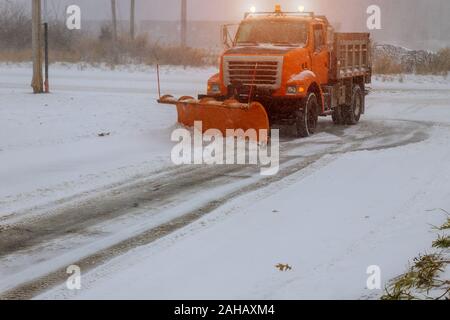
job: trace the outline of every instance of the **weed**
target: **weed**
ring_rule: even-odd
[[[416,291],[420,291],[428,293],[431,289],[441,288],[444,283],[440,280],[438,278],[439,273],[444,271],[444,268],[448,262],[443,260],[442,256],[438,254],[429,254],[425,255],[422,255],[414,259],[414,263],[408,272],[394,279],[386,289],[386,293],[380,298],[383,300],[407,300],[420,299],[413,293]],[[424,297],[432,299],[426,296]]]
[[[447,218],[446,224],[445,222],[439,229],[440,230],[446,230],[450,229],[450,218]]]
[[[441,235],[434,241],[432,246],[435,248],[439,248],[446,249],[450,247],[450,236],[447,236]]]

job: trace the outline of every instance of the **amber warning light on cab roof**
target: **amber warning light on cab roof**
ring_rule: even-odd
[[[298,11],[296,12],[283,12],[280,4],[276,4],[273,12],[261,11],[257,11],[256,7],[251,5],[250,10],[250,11],[245,13],[244,18],[246,18],[250,16],[267,15],[281,15],[279,16],[288,15],[297,15],[314,16],[314,12],[306,12],[305,10],[305,6],[303,5],[299,5],[298,7]]]

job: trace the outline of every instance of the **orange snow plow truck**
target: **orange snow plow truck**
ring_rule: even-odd
[[[264,129],[269,130],[273,126],[286,125],[293,126],[298,137],[307,137],[315,133],[319,116],[332,116],[333,122],[340,125],[355,125],[365,110],[366,85],[372,81],[370,33],[336,33],[325,17],[305,12],[282,12],[280,6],[276,6],[275,12],[264,12],[246,13],[244,20],[240,22],[235,38],[230,40],[228,26],[224,26],[222,31],[224,43],[227,47],[220,59],[220,71],[207,81],[207,95],[199,95],[197,99],[185,96],[177,99],[167,94],[159,98],[158,103],[177,105],[178,122],[187,126],[193,126],[195,121],[202,121],[202,130],[219,129],[224,135],[227,129],[257,130]]]

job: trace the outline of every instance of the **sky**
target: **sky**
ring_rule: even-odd
[[[207,21],[239,21],[250,7],[254,6],[259,10],[265,10],[272,11],[276,3],[280,3],[284,10],[295,10],[302,4],[306,10],[327,15],[330,21],[339,25],[341,32],[367,32],[366,23],[368,16],[366,12],[369,5],[375,4],[380,6],[381,12],[382,30],[374,32],[374,35],[393,42],[397,40],[402,43],[409,42],[416,44],[426,41],[450,46],[450,0],[277,0],[188,0],[188,20]],[[111,18],[111,0],[47,0],[51,15],[56,13],[60,17],[64,17],[65,5],[76,4],[82,8],[82,19],[91,20],[105,20]],[[147,20],[164,20],[175,21],[179,20],[181,0],[136,0],[136,15],[138,21]],[[118,4],[118,12],[119,20],[128,20],[130,0],[116,0]],[[0,0],[0,2],[8,1],[21,2],[27,6],[31,5],[31,0]]]
[[[233,20],[240,19],[245,11],[254,6],[259,10],[273,10],[275,4],[280,3],[285,10],[296,10],[299,5],[303,5],[307,11],[313,11],[352,20],[354,16],[365,16],[367,7],[372,4],[378,4],[387,15],[395,14],[397,22],[408,18],[411,12],[418,11],[427,16],[444,14],[445,21],[438,21],[440,23],[450,24],[448,17],[450,13],[450,0],[444,0],[280,0],[276,1],[270,0],[187,0],[188,6],[189,18],[193,20]],[[136,0],[137,12],[137,18],[145,20],[177,20],[180,15],[180,0]],[[64,11],[64,7],[69,4],[79,4],[86,19],[104,19],[110,17],[110,0],[47,0],[51,10],[56,8],[60,11]],[[119,15],[124,19],[129,15],[129,0],[117,0]],[[32,0],[0,0],[1,2],[6,1],[22,2],[29,5]],[[436,21],[430,20],[423,23],[432,23]]]

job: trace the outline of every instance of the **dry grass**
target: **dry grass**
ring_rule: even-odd
[[[373,67],[374,74],[386,75],[390,75],[415,72],[414,73],[422,75],[441,75],[446,77],[450,71],[450,48],[445,48],[435,53],[430,55],[418,62],[405,63],[400,63],[397,58],[395,58],[386,53],[374,52]]]
[[[10,50],[0,51],[0,61],[5,62],[18,63],[20,62],[31,61],[32,53],[31,55],[31,50],[27,49],[23,49],[25,50],[16,51]]]
[[[0,51],[0,61],[2,62],[13,63],[30,62],[32,57],[32,53],[30,49],[24,49],[19,51]],[[49,57],[50,61],[55,62],[64,62],[75,63],[80,61],[80,57],[79,53],[67,51],[55,50],[50,52],[50,56]]]
[[[416,71],[417,74],[427,74],[440,75],[447,76],[450,70],[450,48],[444,48],[433,55],[430,60],[422,64],[417,66]]]
[[[439,279],[439,274],[444,271],[444,268],[448,262],[444,260],[442,256],[438,254],[427,254],[414,259],[414,264],[408,272],[394,279],[386,290],[386,294],[382,296],[381,300],[411,300],[423,298],[431,298],[425,295],[432,289],[443,289],[446,294],[440,298],[444,297],[448,292],[448,283],[444,282]],[[424,297],[418,297],[416,292],[423,292],[425,293]]]
[[[436,248],[448,249],[450,246],[450,236],[440,235],[433,243],[433,247]]]
[[[450,229],[450,218],[447,218],[446,224],[445,222],[439,229],[440,230],[446,230]]]
[[[62,62],[73,63],[82,62],[90,64],[95,64],[104,63],[108,65],[137,64],[156,65],[154,64],[193,66],[198,67],[202,66],[215,65],[217,60],[217,56],[205,50],[191,48],[148,46],[141,49],[133,43],[121,44],[115,48],[112,43],[101,43],[96,40],[87,38],[80,40],[78,48],[65,50],[50,50],[49,62]],[[0,50],[0,62],[14,63],[27,62],[31,61],[32,54],[31,49],[23,49],[19,50]]]
[[[375,74],[387,75],[404,73],[403,72],[403,70],[402,65],[396,62],[390,57],[387,55],[381,55],[377,57],[375,57],[374,61],[373,70]]]

